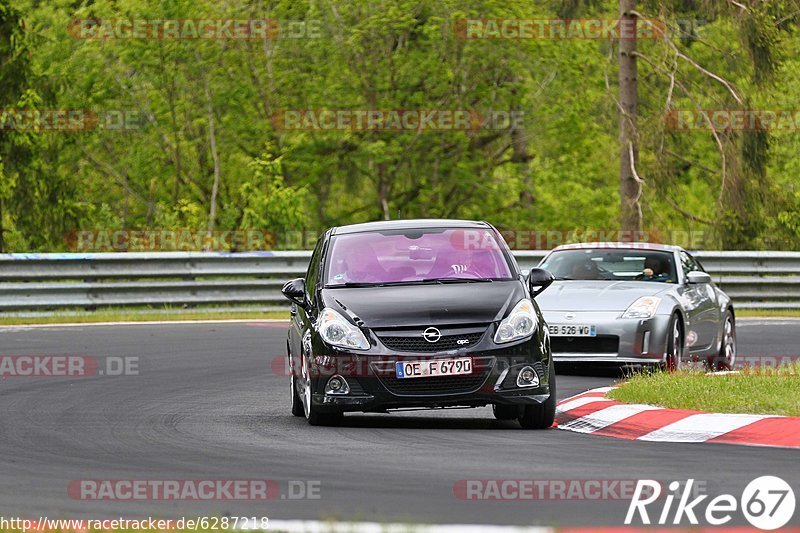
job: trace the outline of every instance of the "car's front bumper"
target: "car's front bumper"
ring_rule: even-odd
[[[552,364],[550,355],[541,353],[542,344],[538,335],[528,340],[487,349],[456,350],[440,353],[413,354],[396,352],[373,354],[338,352],[325,356],[315,356],[312,361],[313,405],[319,412],[346,411],[382,412],[392,409],[417,408],[476,407],[492,404],[524,405],[542,403],[550,397],[549,369]],[[467,376],[398,378],[395,369],[395,362],[446,358],[473,357],[473,373]],[[527,366],[533,367],[539,380],[538,386],[520,388],[515,383],[520,370]],[[348,394],[333,394],[324,392],[326,384],[336,374],[346,379],[350,390]]]
[[[664,359],[670,317],[659,315],[649,319],[621,319],[622,312],[594,311],[546,311],[542,312],[548,325],[574,324],[595,326],[596,337],[568,337],[550,336],[553,356],[556,362],[611,363],[627,365],[652,364],[661,363]]]

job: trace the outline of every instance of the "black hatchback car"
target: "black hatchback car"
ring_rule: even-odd
[[[453,220],[404,220],[360,224],[328,229],[317,242],[305,277],[287,282],[281,291],[293,303],[287,346],[291,376],[291,405],[294,416],[305,416],[311,425],[334,425],[340,423],[345,412],[383,412],[406,409],[492,406],[497,419],[516,420],[525,428],[547,428],[553,424],[555,411],[555,378],[548,331],[534,297],[554,280],[546,270],[534,269],[525,278],[498,231],[488,223]]]

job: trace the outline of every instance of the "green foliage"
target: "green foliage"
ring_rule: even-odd
[[[267,146],[265,151],[251,163],[254,180],[243,183],[238,191],[241,199],[242,213],[239,229],[251,229],[268,228],[272,230],[287,231],[304,227],[309,215],[306,210],[309,201],[308,186],[285,186],[281,158],[273,155],[271,147]]]
[[[215,174],[211,121],[220,175],[214,227],[220,230],[317,231],[331,225],[398,217],[477,217],[512,230],[616,229],[619,206],[615,44],[604,40],[463,40],[454,28],[463,18],[617,17],[618,2],[611,0],[555,0],[541,4],[518,0],[432,0],[221,2],[206,0],[117,0],[73,1],[0,0],[0,98],[5,108],[88,110],[100,121],[84,131],[0,131],[0,212],[6,250],[66,250],[65,235],[76,229],[207,229]],[[741,108],[726,88],[685,61],[677,61],[667,42],[642,41],[640,67],[640,174],[645,182],[643,204],[646,227],[669,239],[670,231],[702,230],[706,247],[800,248],[797,226],[798,139],[796,134],[734,132],[723,138],[723,151],[709,131],[668,131],[663,119],[670,82],[665,73],[673,68],[688,90],[672,87],[671,108]],[[752,108],[790,108],[800,87],[800,40],[795,33],[795,1],[756,2],[747,12],[709,2],[688,0],[672,6],[643,0],[639,8],[644,16],[665,18],[673,28],[690,21],[687,31],[669,38],[694,61],[729,80]],[[292,110],[476,110],[483,114],[515,111],[524,117],[520,128],[414,132],[354,130],[284,131],[272,119]],[[295,22],[306,34],[298,38],[285,31],[270,40],[78,39],[70,22],[79,19],[264,19]]]

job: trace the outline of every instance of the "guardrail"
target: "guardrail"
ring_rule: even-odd
[[[0,311],[140,306],[199,306],[211,304],[285,306],[289,304],[280,293],[281,286],[288,279],[304,275],[310,255],[308,251],[279,251],[273,252],[221,253],[182,252],[164,253],[36,254],[0,254]],[[739,308],[800,309],[800,252],[697,252],[696,256],[720,286],[732,297]],[[515,251],[515,257],[523,270],[537,265],[546,251]]]

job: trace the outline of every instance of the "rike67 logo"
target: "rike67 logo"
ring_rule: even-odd
[[[713,526],[728,524],[739,511],[751,525],[762,530],[773,530],[783,527],[793,518],[796,504],[795,495],[790,485],[781,478],[773,476],[762,476],[749,483],[739,499],[730,494],[724,494],[707,501],[710,496],[693,494],[694,479],[690,479],[683,485],[677,481],[670,483],[668,493],[662,498],[662,484],[653,480],[639,480],[625,519],[625,525],[631,525],[637,517],[642,524],[650,525],[653,519],[657,525],[680,525],[684,520],[693,525],[699,525],[698,516],[704,518],[706,523]],[[659,511],[658,506],[663,500],[663,506]],[[658,513],[651,517],[652,510]]]

